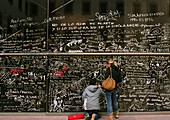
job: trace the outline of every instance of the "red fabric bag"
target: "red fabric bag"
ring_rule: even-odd
[[[80,119],[84,117],[84,114],[74,114],[76,115],[72,115],[68,116],[68,118],[69,120],[74,119]]]

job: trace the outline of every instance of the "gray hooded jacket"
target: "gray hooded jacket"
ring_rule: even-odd
[[[100,106],[99,99],[102,95],[104,97],[105,94],[100,87],[99,89],[97,85],[89,85],[84,91],[82,97],[82,98],[87,100],[85,107],[86,105],[86,110],[100,110]]]

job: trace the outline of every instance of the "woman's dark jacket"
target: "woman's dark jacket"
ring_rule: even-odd
[[[111,76],[109,76],[110,74],[110,67],[112,68],[112,76],[113,78],[116,82],[115,89],[113,90],[117,89],[117,83],[118,83],[122,82],[122,78],[121,73],[119,67],[117,67],[113,64],[115,63],[111,64],[112,65],[109,67],[107,68],[105,78],[106,79]]]

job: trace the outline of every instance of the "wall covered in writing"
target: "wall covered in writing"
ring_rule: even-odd
[[[121,70],[123,81],[118,87],[118,100],[121,111],[132,112],[169,111],[170,95],[170,82],[169,69],[170,61],[169,57],[170,49],[170,0],[159,1],[161,0],[147,0],[143,1],[137,0],[51,0],[7,0],[0,3],[0,112],[78,112],[83,111],[83,101],[81,97],[82,92],[88,85],[90,79],[96,77],[99,84],[104,80],[106,64],[107,59],[111,58],[118,62]],[[106,111],[106,102],[104,98],[101,101],[101,111]],[[120,56],[116,55],[112,57],[112,53],[124,53],[124,55]],[[81,55],[81,53],[97,53],[93,55]],[[135,54],[130,56],[126,55],[126,53],[139,53],[140,55]],[[140,54],[142,53],[151,53],[148,56]],[[70,55],[73,53],[79,53],[79,55]],[[152,53],[160,53],[155,56]],[[99,53],[105,53],[100,56]]]
[[[89,80],[95,77],[99,83],[104,80],[106,64],[107,59],[112,58],[119,63],[123,80],[123,82],[118,85],[118,97],[119,105],[122,111],[163,111],[167,111],[170,109],[169,102],[170,102],[169,87],[170,83],[169,82],[170,77],[169,74],[169,56],[101,56],[34,56],[4,56],[0,58],[1,65],[0,68],[0,73],[1,77],[0,82],[0,100],[1,106],[0,108],[1,112],[28,112],[32,111],[45,112],[45,111],[52,112],[60,112],[83,111],[83,101],[81,97],[84,90],[89,84]],[[101,102],[102,111],[106,111],[106,101],[102,97]]]

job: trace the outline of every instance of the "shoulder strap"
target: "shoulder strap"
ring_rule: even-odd
[[[110,66],[110,76],[112,79],[112,70]]]

